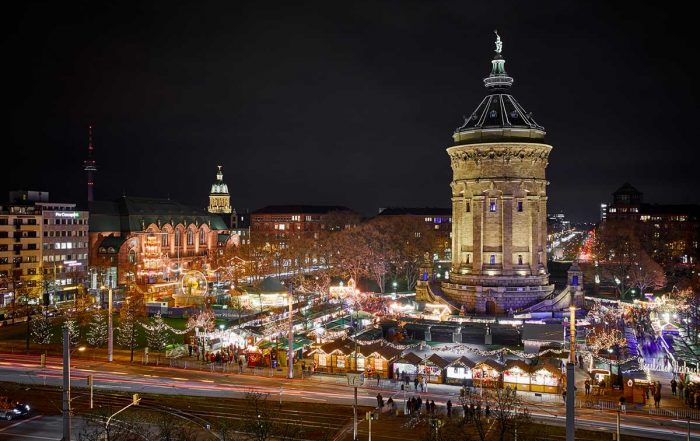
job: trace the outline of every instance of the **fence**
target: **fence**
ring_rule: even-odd
[[[688,408],[649,408],[649,415],[666,416],[681,419],[700,420],[700,409]]]

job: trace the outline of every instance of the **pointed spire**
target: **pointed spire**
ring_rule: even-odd
[[[483,80],[486,87],[490,89],[497,89],[508,88],[513,85],[514,79],[506,74],[505,67],[505,60],[501,54],[502,52],[503,43],[496,29],[494,32],[496,36],[495,46],[496,46],[494,58],[492,60],[492,70],[489,76]]]
[[[83,169],[87,175],[87,198],[88,202],[92,202],[94,194],[94,172],[97,172],[96,162],[93,156],[94,151],[93,140],[93,125],[90,123],[88,133],[88,154],[86,160],[83,161]]]

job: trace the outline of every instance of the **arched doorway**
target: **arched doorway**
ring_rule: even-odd
[[[485,302],[485,313],[488,315],[496,315],[496,304],[493,300],[489,300]]]

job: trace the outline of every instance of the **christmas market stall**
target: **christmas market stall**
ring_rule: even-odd
[[[397,359],[393,364],[394,374],[395,378],[403,378],[403,374],[408,375],[411,380],[418,374],[419,365],[422,363],[422,358],[414,353],[412,352],[407,352],[402,356]]]
[[[472,385],[472,369],[476,366],[474,362],[465,356],[459,357],[461,358],[456,359],[449,363],[446,369],[446,383],[470,386]]]
[[[399,356],[402,351],[384,343],[373,343],[368,345],[359,345],[358,350],[358,370],[360,370],[359,359],[360,354],[364,356],[364,370],[369,375],[376,376],[377,374],[383,378],[389,378],[393,370],[393,364]]]
[[[438,355],[434,353],[422,361],[419,367],[419,372],[424,375],[428,383],[443,383],[445,377],[444,370],[450,363]]]
[[[313,355],[313,361],[314,371],[330,373],[338,373],[347,372],[350,368],[347,360],[354,350],[354,343],[347,339],[340,339],[335,341],[324,344],[310,351],[308,355]]]
[[[522,360],[512,359],[506,362],[503,377],[504,388],[510,386],[511,389],[516,389],[519,391],[530,391],[531,377],[531,366]]]
[[[504,369],[504,366],[494,360],[486,359],[476,363],[472,370],[472,378],[475,385],[482,387],[497,388],[501,386],[500,382],[502,373]]]
[[[560,384],[563,384],[563,375],[559,369],[548,363],[544,363],[531,367],[530,391],[534,392],[559,393],[559,388]]]

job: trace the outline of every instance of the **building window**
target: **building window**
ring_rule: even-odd
[[[497,207],[495,198],[489,201],[489,211],[492,212],[496,212],[496,207]]]
[[[491,265],[495,265],[496,263],[496,256],[493,254],[491,254],[490,257],[490,263]]]
[[[468,264],[472,263],[470,262],[471,258],[471,254],[467,254],[466,257],[466,263]]]
[[[471,210],[471,206],[470,202],[466,202],[466,212],[470,212]]]
[[[523,260],[522,255],[518,255],[518,265],[523,265]]]
[[[165,234],[162,234],[161,246],[165,247],[168,246],[169,236],[169,234],[167,233],[163,233]]]
[[[187,232],[187,245],[193,245],[194,241],[194,235],[192,230],[188,229]]]
[[[180,246],[181,244],[181,234],[180,230],[176,230],[175,233],[175,244],[176,246]]]
[[[523,203],[522,201],[518,201],[517,204],[517,210],[518,212],[522,212],[523,210]]]
[[[203,228],[201,231],[200,229],[200,244],[205,244],[206,242],[206,234]]]

